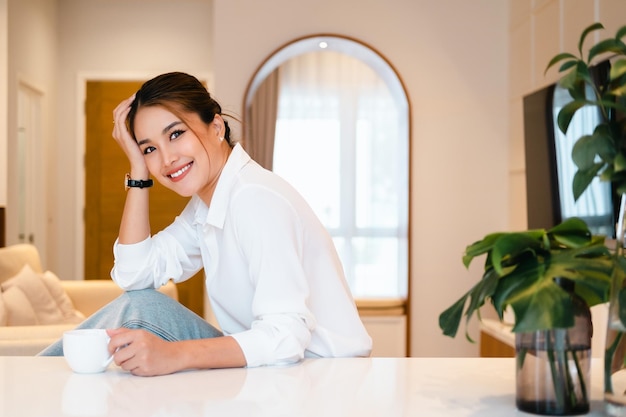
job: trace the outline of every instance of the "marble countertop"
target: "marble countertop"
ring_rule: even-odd
[[[28,417],[81,416],[185,417],[204,416],[265,416],[330,417],[459,416],[494,417],[528,415],[515,408],[515,371],[513,358],[375,358],[309,359],[293,366],[193,371],[148,378],[133,376],[113,365],[102,374],[85,375],[73,374],[62,357],[0,357],[0,415]],[[602,361],[593,359],[591,416],[602,416]]]

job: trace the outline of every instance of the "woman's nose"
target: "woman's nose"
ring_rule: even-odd
[[[166,167],[170,166],[176,162],[178,158],[175,153],[166,151],[162,151],[161,156],[162,154],[162,162],[165,167]]]

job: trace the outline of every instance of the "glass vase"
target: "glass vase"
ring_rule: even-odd
[[[624,324],[626,320],[626,282],[624,272],[621,268],[615,268],[613,273],[610,296],[607,333],[605,344],[604,373],[604,389],[605,411],[608,416],[626,416],[626,328]],[[617,221],[616,232],[615,256],[622,259],[624,255],[624,227],[626,223],[624,219],[626,212],[626,194],[622,194],[621,198],[619,214]]]
[[[592,326],[590,310],[585,302],[573,292],[574,282],[562,279],[558,282],[571,296],[574,314],[574,326],[569,328],[560,328],[516,334],[516,405],[519,410],[535,414],[548,415],[573,415],[584,414],[589,411],[589,392]]]

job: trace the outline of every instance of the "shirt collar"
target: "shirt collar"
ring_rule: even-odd
[[[220,175],[209,207],[207,207],[197,195],[193,197],[197,202],[195,221],[199,223],[206,223],[219,228],[223,228],[228,207],[229,201],[229,195],[233,184],[242,168],[251,161],[250,157],[238,142],[233,148],[231,153]]]

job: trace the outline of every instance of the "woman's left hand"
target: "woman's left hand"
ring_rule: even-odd
[[[169,342],[164,340],[150,332],[145,330],[135,329],[120,328],[118,329],[109,329],[107,332],[111,339],[109,343],[109,349],[113,354],[115,363],[123,369],[128,371],[135,375],[142,376],[152,376],[168,374],[178,371],[177,362],[177,350],[175,347],[175,342]]]

